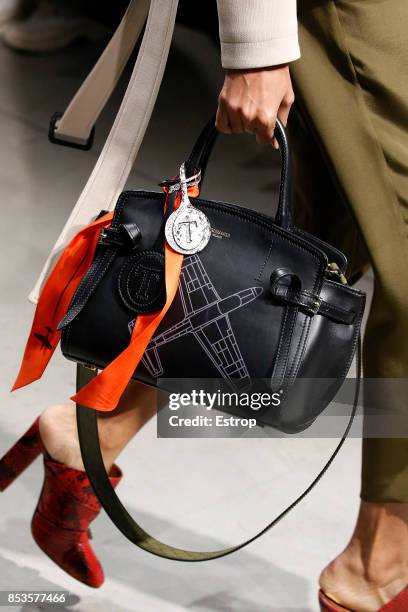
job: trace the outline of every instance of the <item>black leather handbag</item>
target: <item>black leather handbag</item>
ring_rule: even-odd
[[[184,256],[178,295],[147,348],[142,361],[133,378],[157,386],[157,380],[173,379],[222,378],[235,390],[244,389],[254,379],[271,379],[272,387],[283,391],[279,408],[259,410],[256,415],[258,422],[292,434],[308,427],[333,398],[349,370],[357,342],[364,306],[364,294],[345,285],[346,258],[340,251],[292,226],[288,145],[282,125],[278,123],[277,132],[282,158],[282,171],[278,210],[275,219],[249,209],[226,203],[194,198],[194,206],[203,211],[210,221],[212,236],[208,244],[201,252]],[[137,314],[158,311],[165,299],[163,256],[163,193],[129,191],[122,194],[117,204],[111,227],[103,231],[93,264],[80,285],[60,326],[63,330],[61,344],[63,353],[68,359],[104,369],[128,344]],[[187,174],[203,176],[216,134],[212,119],[200,136],[186,164]],[[302,386],[302,398],[293,397],[290,392],[296,379],[311,380],[311,387]],[[171,189],[177,181],[167,181]],[[322,384],[313,385],[317,378]]]
[[[289,148],[284,128],[278,120],[276,131],[281,157],[281,178],[277,213],[275,218],[233,204],[196,198],[193,205],[205,214],[211,225],[211,236],[204,250],[184,256],[178,294],[149,344],[133,378],[152,385],[169,378],[220,378],[234,390],[249,388],[252,380],[268,380],[272,389],[278,389],[281,394],[281,405],[250,413],[259,423],[287,433],[299,432],[308,427],[333,399],[349,370],[358,342],[366,295],[346,285],[345,272],[347,263],[345,255],[326,243],[292,225]],[[81,365],[78,372],[78,389],[95,375],[95,368],[102,369],[127,347],[136,316],[161,309],[165,297],[163,261],[164,223],[172,211],[171,204],[163,217],[164,193],[128,190],[119,197],[110,229],[102,231],[93,263],[81,283],[61,324],[61,348],[65,356]],[[78,406],[78,425],[85,466],[95,490],[106,510],[122,532],[139,546],[161,556],[182,560],[205,560],[229,554],[256,538],[259,534],[239,546],[209,553],[183,551],[162,544],[144,532],[133,520],[117,498],[104,469],[98,441],[95,411]],[[201,175],[201,183],[216,136],[213,117],[199,137],[185,165],[187,177]],[[179,178],[164,183],[176,197]],[[327,464],[314,482],[292,505],[297,504],[327,469]],[[236,416],[248,416],[244,409],[239,409]],[[357,407],[358,381],[353,413]],[[263,531],[275,524],[289,508]]]

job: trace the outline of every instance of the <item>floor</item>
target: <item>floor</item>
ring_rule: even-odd
[[[316,594],[318,576],[322,567],[344,546],[351,532],[358,504],[360,459],[360,441],[357,434],[350,439],[326,476],[308,498],[272,531],[246,549],[218,561],[195,564],[174,563],[144,553],[125,540],[102,512],[95,524],[93,542],[108,577],[99,591],[83,586],[61,571],[38,549],[30,537],[29,522],[41,487],[42,467],[38,460],[0,498],[0,590],[67,590],[72,594],[67,610],[87,612],[103,610],[149,612],[213,611],[220,612],[317,611]],[[0,47],[0,179],[3,215],[10,222],[1,224],[3,290],[2,295],[0,453],[6,450],[44,407],[73,394],[74,367],[57,353],[42,380],[25,389],[9,394],[34,311],[27,298],[49,250],[93,166],[120,99],[119,90],[98,124],[95,150],[86,153],[49,145],[47,138],[47,120],[54,111],[63,109],[101,49],[82,43],[65,52],[47,56],[21,55]],[[288,504],[315,475],[337,442],[334,438],[282,438],[182,440],[156,439],[155,422],[151,422],[126,449],[119,462],[126,476],[118,489],[123,502],[145,527],[169,543],[200,549],[222,547],[249,537]],[[214,110],[222,76],[217,49],[203,36],[181,28],[177,32],[159,99],[129,186],[155,189],[158,181],[175,173],[203,124]],[[207,173],[206,195],[273,212],[278,180],[278,153],[260,148],[250,136],[221,138]],[[370,278],[362,282],[369,290]]]

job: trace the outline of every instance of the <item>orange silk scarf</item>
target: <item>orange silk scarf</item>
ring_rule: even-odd
[[[40,378],[47,366],[59,342],[61,334],[56,328],[66,312],[77,288],[93,260],[101,229],[110,226],[114,213],[108,213],[79,232],[72,240],[63,252],[49,276],[39,298],[19,373],[13,386],[12,391],[27,385]],[[161,311],[145,315],[138,314],[128,347],[113,360],[105,369],[78,392],[70,398],[83,406],[103,411],[110,411],[116,408],[121,396],[138,365],[148,344],[171,305],[176,294],[183,260],[183,255],[176,252],[165,242],[165,272],[166,302]],[[198,197],[198,186],[191,186],[188,190],[190,197]],[[179,207],[181,196],[179,192],[173,208]]]

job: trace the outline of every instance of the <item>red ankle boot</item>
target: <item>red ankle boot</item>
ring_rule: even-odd
[[[32,462],[41,452],[44,457],[44,481],[40,497],[31,522],[32,535],[37,544],[52,560],[73,577],[89,586],[100,587],[104,580],[103,570],[89,543],[90,534],[89,525],[100,512],[101,506],[94,493],[86,473],[53,460],[47,452],[41,440],[39,429],[39,417],[30,428],[3,457],[0,461],[0,491],[4,491]],[[122,475],[121,469],[114,465],[111,470],[110,480],[114,488],[120,482]]]

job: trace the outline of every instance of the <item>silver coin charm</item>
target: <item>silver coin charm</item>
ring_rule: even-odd
[[[165,226],[165,236],[168,243],[175,251],[184,254],[194,254],[203,250],[210,240],[211,234],[211,228],[209,220],[203,212],[192,205],[188,196],[184,165],[180,168],[180,184],[182,192],[182,200],[178,209],[171,214],[168,219]]]
[[[176,211],[172,213],[166,223],[165,230],[166,239],[169,245],[177,252],[184,254],[193,254],[203,250],[208,243],[211,236],[211,230],[209,220],[203,212],[196,208],[190,205]]]

